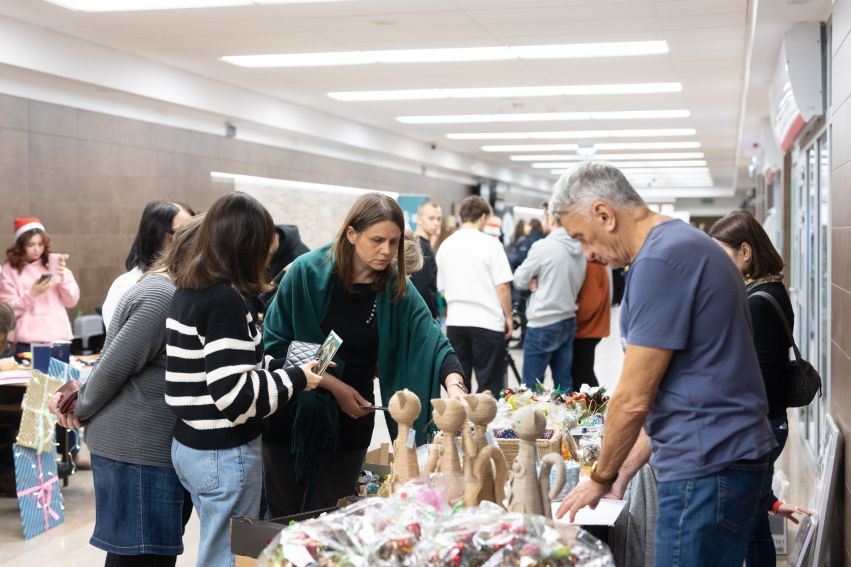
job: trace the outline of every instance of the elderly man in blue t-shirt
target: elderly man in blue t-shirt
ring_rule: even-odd
[[[659,503],[655,542],[655,566],[742,565],[761,496],[770,485],[768,453],[776,444],[766,417],[768,410],[766,394],[754,348],[743,282],[733,263],[707,235],[685,223],[651,211],[619,170],[606,163],[588,162],[561,178],[555,186],[550,210],[559,215],[568,234],[580,242],[589,259],[599,259],[613,268],[631,266],[621,309],[621,332],[626,344],[623,372],[609,406],[604,445],[590,480],[573,490],[559,507],[558,516],[574,515],[584,505],[596,505],[602,496],[621,497],[628,481],[649,458],[657,478]]]

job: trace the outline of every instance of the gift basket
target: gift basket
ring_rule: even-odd
[[[262,553],[257,564],[263,567],[305,567],[309,566],[378,567],[432,565],[442,567],[495,567],[521,565],[532,567],[591,566],[605,567],[614,566],[611,554],[605,545],[579,528],[554,524],[543,517],[506,512],[500,507],[488,501],[467,509],[458,502],[446,497],[446,488],[459,480],[436,475],[427,481],[413,481],[404,485],[387,499],[366,499],[341,510],[285,528]]]
[[[605,388],[583,385],[577,392],[567,392],[558,388],[548,391],[539,383],[535,391],[522,387],[517,390],[505,389],[500,392],[497,416],[490,426],[490,433],[505,455],[506,462],[510,468],[518,452],[519,442],[512,428],[511,419],[516,411],[530,406],[540,410],[547,419],[547,426],[543,435],[536,443],[540,456],[550,453],[560,454],[566,459],[575,460],[584,465],[591,465],[597,460],[608,401]]]

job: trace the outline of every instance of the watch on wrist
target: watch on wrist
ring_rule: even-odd
[[[597,466],[598,462],[595,462],[592,467],[592,471],[590,477],[593,482],[606,486],[612,486],[617,479],[619,475],[616,471],[614,476],[610,478],[605,478],[600,476],[597,472]]]
[[[469,391],[465,384],[464,384],[463,380],[457,379],[456,379],[445,385],[445,386],[448,392],[449,387],[456,385],[462,389],[465,394],[469,394]]]

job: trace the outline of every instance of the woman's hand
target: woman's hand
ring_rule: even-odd
[[[48,402],[48,410],[57,417],[57,421],[59,425],[67,429],[75,429],[79,428],[83,425],[80,420],[72,414],[61,414],[58,409],[59,404],[62,398],[62,393],[56,392],[51,397]]]
[[[13,356],[8,358],[4,358],[0,359],[0,371],[6,371],[15,370],[19,367]]]
[[[34,295],[39,295],[43,293],[49,289],[52,277],[48,277],[46,278],[40,279],[32,286],[31,290]]]
[[[469,393],[456,382],[461,381],[463,384],[463,376],[458,373],[450,373],[445,380],[445,384],[450,384],[446,389],[449,397],[454,397],[461,398]]]
[[[789,505],[791,504],[781,503],[781,505],[775,513],[776,514],[782,516],[791,521],[795,524],[799,524],[799,520],[795,518],[794,514],[804,514],[810,516],[815,512],[798,506]]]
[[[56,268],[55,270],[56,274],[59,278],[60,281],[64,281],[64,277],[66,268],[67,256],[64,254],[59,254],[57,260]]]
[[[352,418],[357,419],[365,416],[375,411],[369,407],[371,403],[360,395],[357,390],[341,381],[337,380],[335,385],[329,389],[334,396],[341,410]]]
[[[319,365],[319,361],[313,360],[300,367],[306,378],[306,383],[304,391],[309,391],[315,389],[321,383],[324,378],[324,376],[316,374],[312,371]]]

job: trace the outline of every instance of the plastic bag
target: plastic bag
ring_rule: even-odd
[[[367,499],[335,512],[285,528],[261,554],[257,565],[272,567],[342,566],[347,567],[410,567],[422,565],[453,567],[499,567],[519,564],[546,567],[575,566],[613,567],[614,563],[607,546],[575,526],[555,525],[544,517],[509,513],[493,503],[485,502],[474,508],[465,508],[445,498],[444,487],[453,486],[457,479],[443,479],[438,474],[425,481],[412,481],[402,486],[392,497]]]
[[[774,475],[772,481],[772,491],[777,499],[782,501],[787,491],[790,484],[788,479],[784,472],[779,469],[775,469]]]

